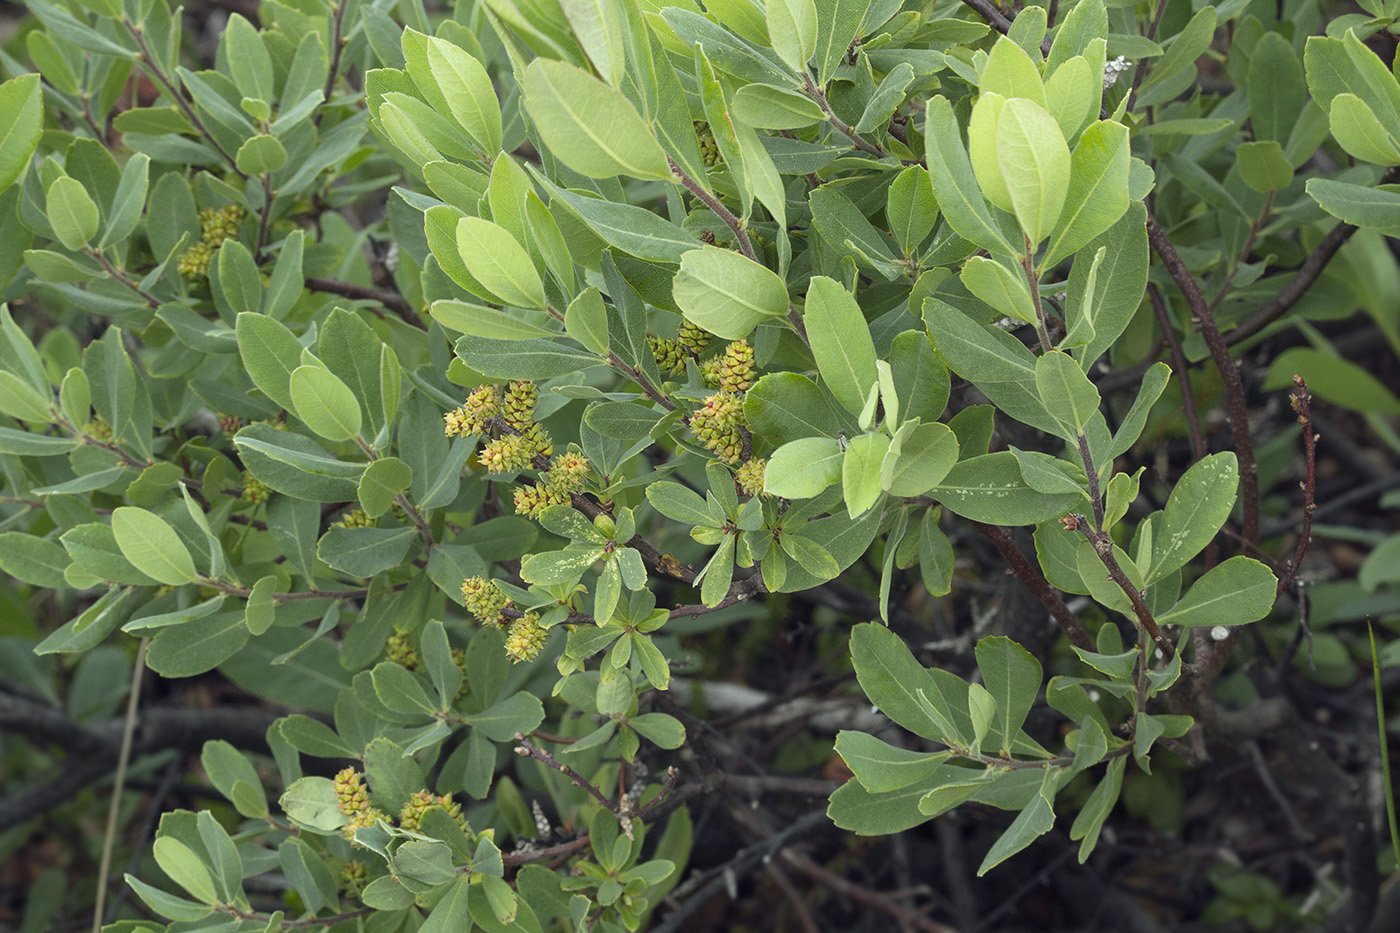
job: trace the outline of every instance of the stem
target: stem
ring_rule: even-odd
[[[1141,58],[1137,63],[1128,99],[1126,110],[1130,112],[1134,107],[1138,91],[1146,73],[1148,58]],[[1169,0],[1158,0],[1157,7],[1152,21],[1148,28],[1145,37],[1150,40],[1155,38]]]
[[[1085,470],[1088,482],[1095,521],[1095,530],[1100,533],[1104,533],[1104,507],[1100,487],[1099,476],[1095,466],[1086,436],[1081,432],[1077,434],[1078,447]]]
[[[1177,336],[1164,301],[1155,285],[1148,283],[1147,294],[1153,306],[1171,351],[1171,365],[1180,384],[1183,398],[1183,406],[1192,445],[1193,461],[1198,461],[1205,456],[1206,450],[1193,390],[1190,380],[1189,365]]]
[[[271,175],[265,172],[262,176],[262,183],[264,199],[263,209],[260,213],[259,225],[254,255],[260,263],[263,258],[263,252],[267,244],[269,233],[273,196],[271,185]]]
[[[818,105],[831,125],[849,139],[855,147],[879,159],[887,158],[890,154],[880,146],[864,139],[856,131],[837,116],[831,108],[824,92],[818,87],[809,74],[804,70],[802,76],[804,84],[804,90]]]
[[[1166,658],[1174,657],[1175,651],[1170,641],[1162,634],[1145,601],[1143,595],[1128,578],[1114,556],[1112,538],[1108,533],[1096,531],[1089,527],[1087,519],[1081,515],[1071,515],[1062,521],[1067,529],[1081,531],[1092,545],[1109,573],[1110,577],[1128,597],[1140,625],[1153,640]]]
[[[352,299],[376,301],[398,314],[404,320],[422,329],[427,329],[418,313],[403,296],[394,291],[323,277],[308,277],[305,281],[306,287],[313,291],[336,294]]]
[[[330,31],[331,58],[328,75],[323,90],[323,104],[328,103],[337,79],[342,51],[345,41],[342,37],[344,11],[349,0],[342,0],[332,4],[331,33]],[[313,121],[318,127],[323,115],[323,112],[319,107]]]
[[[101,927],[107,888],[107,881],[115,839],[120,808],[120,799],[124,789],[127,766],[131,756],[136,724],[142,678],[149,638],[142,638],[133,667],[124,726],[114,779],[102,850],[93,919],[93,933],[98,933]]]
[[[1217,293],[1209,304],[1209,308],[1213,313],[1228,292],[1239,267],[1251,253],[1259,233],[1271,211],[1274,193],[1272,190],[1267,193],[1263,209],[1252,225],[1240,254],[1236,257]]]
[[[1033,304],[1036,320],[1036,325],[1043,352],[1048,352],[1054,348],[1045,323],[1045,316],[1039,292],[1038,277],[1034,269],[1033,246],[1028,236],[1024,238],[1025,248],[1021,263],[1025,273]]]
[[[1071,643],[1085,650],[1095,651],[1094,643],[1078,619],[1069,609],[1061,596],[1032,565],[1011,540],[1008,532],[1002,527],[975,522],[974,526],[989,539],[1007,561],[1012,572],[1040,601],[1050,613]]]
[[[1282,315],[1293,306],[1316,280],[1337,252],[1359,228],[1347,223],[1338,223],[1322,240],[1299,268],[1291,281],[1276,295],[1274,299],[1239,325],[1228,335],[1227,343],[1231,345],[1249,338]],[[1400,166],[1388,168],[1377,184],[1393,183],[1400,180]]]
[[[1247,544],[1257,547],[1259,538],[1259,496],[1258,469],[1249,432],[1248,411],[1241,377],[1212,313],[1205,301],[1193,276],[1152,214],[1148,214],[1147,224],[1149,241],[1185,297],[1220,374],[1225,388],[1229,422],[1240,469],[1243,504],[1242,536]]]
[[[401,493],[395,496],[394,502],[408,514],[425,542],[426,547],[429,551],[436,545],[430,528],[419,511],[408,499],[405,494]]]
[[[668,156],[667,161],[672,171],[686,188],[690,191],[728,225],[734,234],[742,254],[751,260],[758,261],[753,245],[741,221],[725,206],[679,166],[675,161]]]
[[[514,736],[518,744],[514,751],[519,756],[532,758],[561,773],[570,779],[571,783],[586,790],[606,809],[615,815],[619,813],[619,805],[606,797],[598,788],[569,766],[558,761],[546,751],[534,745],[523,733],[517,732]]]
[[[140,51],[136,58],[143,68],[165,91],[179,107],[195,128],[225,161],[240,178],[246,181],[249,175],[239,170],[233,156],[229,154],[207,128],[185,97],[177,90],[172,81],[157,64],[145,39],[143,28],[123,16],[122,23],[137,44]]]
[[[1293,380],[1298,392],[1290,400],[1298,416],[1298,421],[1302,428],[1306,468],[1305,480],[1300,483],[1304,493],[1304,505],[1302,525],[1293,555],[1284,574],[1280,579],[1276,591],[1276,598],[1292,586],[1296,580],[1310,540],[1311,528],[1316,505],[1315,499],[1316,483],[1316,442],[1319,436],[1313,430],[1310,414],[1311,396],[1302,377],[1294,374]]]
[[[149,307],[153,309],[158,308],[161,304],[160,300],[144,290],[123,271],[116,267],[97,250],[89,246],[84,246],[84,252],[99,264],[107,274],[141,297]]]
[[[665,394],[659,391],[639,369],[624,362],[614,352],[609,351],[607,360],[610,366],[641,387],[648,398],[660,405],[668,411],[674,411],[677,407]]]

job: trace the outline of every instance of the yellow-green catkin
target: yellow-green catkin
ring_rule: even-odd
[[[87,422],[82,429],[84,434],[98,441],[105,443],[113,443],[114,437],[112,429],[100,415],[96,415]]]
[[[386,660],[397,663],[410,670],[416,669],[420,663],[420,657],[409,636],[404,633],[394,632],[389,635],[386,641],[385,650]]]
[[[505,623],[504,610],[513,604],[511,600],[493,581],[478,577],[471,577],[464,580],[461,587],[461,593],[467,610],[482,624],[501,624]]]
[[[351,529],[377,526],[377,520],[371,517],[362,509],[354,509],[343,514],[341,518],[336,524],[340,527]]]
[[[523,433],[534,423],[535,413],[539,395],[538,388],[532,381],[511,381],[504,392],[504,399],[502,407],[502,418],[508,425]]]
[[[530,661],[538,657],[548,638],[548,631],[539,625],[539,617],[537,613],[529,612],[511,624],[506,640],[505,650],[508,657],[514,662]]]
[[[446,435],[463,437],[484,434],[489,431],[492,421],[500,412],[500,399],[496,387],[487,385],[474,389],[460,408],[449,412],[444,417]]]
[[[433,795],[429,791],[423,790],[412,794],[409,801],[402,809],[399,819],[400,828],[410,831],[418,831],[428,810],[434,807],[439,807],[445,810],[465,832],[468,827],[463,818],[461,805],[453,800],[449,795]]]
[[[735,474],[740,487],[749,497],[764,495],[763,489],[767,460],[759,458],[753,458],[739,467]]]
[[[710,345],[712,334],[687,320],[678,327],[676,339],[677,343],[684,352],[692,356],[700,356]]]
[[[694,126],[702,157],[703,164],[708,168],[721,164],[724,160],[709,124],[705,122],[695,121]]]
[[[705,398],[703,405],[691,415],[690,425],[692,430],[706,448],[712,451],[724,462],[734,464],[741,459],[743,447],[743,438],[740,429],[743,419],[742,404],[738,396],[728,392],[720,392]]]
[[[243,482],[242,497],[245,501],[255,504],[262,504],[267,502],[270,497],[271,489],[251,474],[245,474]]]
[[[199,212],[202,238],[187,249],[178,260],[177,268],[182,277],[189,281],[196,282],[207,280],[209,267],[217,250],[227,238],[236,236],[238,228],[246,214],[242,207],[231,204],[219,209],[205,208]]]
[[[490,472],[495,473],[517,472],[530,466],[534,455],[534,451],[529,440],[521,435],[506,435],[489,442],[478,455],[480,463]]]
[[[685,364],[686,352],[675,338],[664,338],[649,336],[648,341],[653,357],[659,370],[669,375],[679,375],[685,371]]]
[[[337,774],[334,780],[334,791],[339,808],[348,821],[343,831],[346,838],[353,839],[356,829],[372,826],[379,820],[388,820],[388,815],[370,805],[368,793],[364,786],[360,773],[351,767],[347,767]]]

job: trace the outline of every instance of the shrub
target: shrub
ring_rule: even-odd
[[[203,772],[223,800],[162,813],[152,855],[126,882],[171,929],[640,929],[681,879],[693,838],[687,802],[764,785],[725,768],[723,738],[701,709],[705,676],[722,678],[745,625],[782,618],[791,601],[839,608],[819,625],[838,684],[847,670],[888,723],[843,728],[833,749],[852,776],[830,794],[829,821],[860,835],[896,834],[970,802],[1011,813],[975,858],[981,876],[1065,821],[1081,862],[1093,853],[1126,779],[1164,761],[1201,760],[1224,728],[1213,691],[1244,625],[1267,619],[1296,583],[1313,509],[1314,451],[1306,377],[1344,406],[1374,391],[1306,320],[1327,312],[1307,290],[1348,240],[1354,269],[1399,227],[1400,85],[1363,39],[1388,21],[1343,18],[1316,36],[1309,5],[1280,21],[1273,4],[1025,7],[1012,23],[989,5],[782,0],[709,4],[461,2],[447,15],[414,3],[260,3],[258,24],[232,13],[204,67],[165,0],[37,2],[4,63],[14,74],[0,93],[0,373],[1,566],[40,621],[8,624],[27,651],[5,662],[39,702],[66,689],[73,730],[115,713],[134,668],[154,671],[161,694],[211,671],[260,704],[237,726],[138,728],[120,757],[149,770],[158,751],[200,747]],[[981,534],[1036,600],[1029,615],[965,645],[956,664],[927,666],[927,623],[907,602],[959,593],[956,555]],[[1315,345],[1279,356],[1262,388],[1293,393],[1302,442],[1271,420],[1252,427],[1235,351],[1295,323]],[[1298,449],[1307,461],[1302,506],[1266,496]],[[1229,440],[1205,436],[1201,397],[1225,407]],[[88,784],[111,766],[108,751],[65,766]],[[1189,455],[1152,461],[1147,451],[1170,435],[1189,439]],[[279,876],[281,900],[245,888],[245,878]],[[120,919],[111,930],[153,929],[152,919]],[[1263,516],[1291,520],[1264,536]]]

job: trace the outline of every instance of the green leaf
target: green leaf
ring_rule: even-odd
[[[971,520],[1006,526],[1034,524],[1048,518],[1062,516],[1076,506],[1080,499],[1078,494],[1046,494],[1037,491],[1025,483],[1015,455],[1008,450],[959,460],[939,484],[926,494],[940,502],[949,510]]]
[[[57,177],[46,191],[46,213],[55,235],[66,249],[80,251],[96,233],[100,222],[99,210],[81,182],[67,175]]]
[[[959,447],[956,435],[946,425],[936,422],[919,425],[903,442],[888,491],[892,496],[901,497],[921,496],[940,483],[958,459]]]
[[[418,533],[412,526],[397,528],[345,528],[333,525],[321,539],[317,547],[317,556],[331,567],[355,577],[368,578],[401,564]]]
[[[1025,648],[1004,636],[990,636],[980,640],[975,648],[976,659],[986,688],[996,702],[995,727],[992,738],[1001,754],[1008,756],[1041,687],[1042,666]]]
[[[928,716],[928,701],[920,701],[919,692],[931,699],[941,696],[928,671],[918,663],[903,640],[883,625],[876,623],[861,623],[852,630],[850,645],[852,659],[859,683],[864,693],[879,710],[901,726],[925,738],[946,743],[955,738]]]
[[[542,281],[528,253],[504,227],[478,217],[464,217],[458,223],[456,230],[457,247],[461,258],[470,274],[505,304],[543,309],[546,304]]]
[[[709,245],[684,253],[673,283],[673,297],[685,317],[693,323],[725,339],[732,340],[743,338],[761,322],[788,314],[788,298],[786,286],[776,273],[736,252]]]
[[[295,498],[324,502],[343,502],[356,500],[358,481],[364,469],[364,464],[343,462],[332,456],[308,438],[261,424],[253,424],[240,431],[233,441],[247,469],[257,478],[276,491]]]
[[[1329,116],[1330,129],[1337,142],[1350,154],[1358,159],[1380,165],[1400,165],[1400,145],[1385,129],[1370,108],[1358,96],[1348,93],[1339,95],[1332,100]]]
[[[520,340],[555,336],[556,332],[545,328],[527,319],[519,313],[508,309],[499,309],[484,305],[449,299],[434,301],[430,308],[430,316],[445,328],[471,336],[507,340]]]
[[[288,154],[282,142],[274,136],[261,134],[250,138],[239,147],[235,157],[236,166],[240,171],[250,175],[260,175],[274,172],[286,165]]]
[[[863,408],[871,386],[876,382],[875,350],[868,325],[854,297],[839,282],[824,276],[811,278],[803,318],[813,354],[823,381],[841,404],[857,415]]]
[[[190,553],[179,537],[167,522],[153,513],[141,508],[126,506],[115,509],[112,516],[112,532],[122,553],[137,569],[158,581],[170,585],[180,585],[198,579]]]
[[[236,335],[243,364],[255,386],[282,408],[294,409],[290,390],[290,380],[293,372],[300,364],[302,346],[286,326],[264,315],[253,313],[241,313],[236,320]]]
[[[1169,624],[1183,626],[1219,625],[1232,626],[1256,621],[1268,615],[1274,605],[1277,580],[1267,566],[1250,558],[1238,556],[1229,559],[1204,574],[1171,610],[1156,616],[1159,625]]]
[[[1048,271],[1065,258],[1108,230],[1122,217],[1129,204],[1128,184],[1131,154],[1127,129],[1120,124],[1101,120],[1089,126],[1081,136],[1072,154],[1069,180],[1064,209],[1053,232],[1040,268]]]
[[[1103,824],[1118,799],[1127,758],[1120,757],[1110,761],[1105,776],[1095,788],[1081,809],[1070,830],[1070,840],[1082,840],[1078,855],[1081,864],[1085,862],[1096,846]]]
[[[876,131],[883,133],[893,115],[905,101],[908,89],[915,81],[914,67],[907,62],[899,62],[886,75],[868,102],[854,128],[855,133],[861,134]]]
[[[668,180],[671,175],[666,155],[639,114],[625,96],[581,69],[563,62],[537,59],[527,67],[522,84],[526,106],[547,148],[568,167],[588,177],[606,178],[621,174],[644,179]]]
[[[59,589],[66,586],[65,571],[73,561],[59,543],[37,536],[11,531],[0,533],[0,570],[27,584],[48,589]]]
[[[221,901],[215,891],[212,878],[207,867],[197,854],[182,842],[172,836],[158,836],[153,845],[153,854],[162,871],[187,892],[205,904],[216,904]]]
[[[506,742],[512,740],[516,732],[530,733],[544,720],[544,711],[539,699],[531,693],[519,692],[495,702],[482,712],[463,717],[464,722],[480,731],[494,742]]]
[[[926,136],[929,146],[926,154],[930,179],[939,206],[949,224],[961,237],[993,253],[1014,256],[1022,254],[1022,250],[1011,245],[988,211],[966,150],[961,143],[961,132],[949,101],[941,96],[935,96],[928,103]]]
[[[879,498],[882,491],[881,474],[882,465],[891,443],[889,436],[882,434],[861,434],[851,440],[845,451],[842,466],[843,493],[850,518],[855,518],[867,512]]]
[[[1040,788],[1005,831],[992,846],[977,870],[977,877],[985,875],[989,870],[1025,848],[1038,837],[1050,831],[1054,823],[1053,803],[1060,775],[1064,773],[1064,769],[1046,767]]]
[[[764,492],[790,499],[812,498],[841,478],[844,453],[838,441],[828,438],[805,438],[787,443],[775,450],[765,470]]]
[[[1036,362],[1036,385],[1045,408],[1065,427],[1066,440],[1073,440],[1085,427],[1098,411],[1100,399],[1098,390],[1070,356],[1058,350],[1052,350],[1041,355]]]
[[[1200,9],[1172,41],[1165,54],[1154,62],[1146,80],[1142,83],[1137,99],[1137,107],[1144,107],[1166,103],[1183,92],[1196,78],[1196,62],[1207,50],[1214,36],[1218,14],[1214,6],[1207,6]]]
[[[628,719],[627,724],[639,734],[661,748],[674,749],[681,747],[685,740],[685,729],[681,722],[672,716],[662,713],[647,713]]]
[[[490,78],[481,62],[471,55],[442,38],[427,38],[427,59],[432,76],[443,96],[453,117],[477,146],[490,156],[500,151],[502,143],[502,123],[501,110]]]
[[[1035,308],[1024,272],[1010,270],[1002,263],[992,259],[975,256],[967,260],[960,274],[961,281],[972,294],[986,303],[1000,314],[1026,323],[1037,324]]]
[[[50,423],[54,420],[50,402],[33,388],[11,372],[0,371],[0,412],[21,420],[42,424]]]
[[[1280,33],[1270,31],[1261,36],[1250,55],[1247,85],[1249,111],[1254,139],[1286,143],[1303,110],[1306,92],[1303,67],[1291,42]]]
[[[818,26],[815,0],[772,0],[765,5],[765,11],[769,37],[773,49],[785,63],[795,71],[801,72],[816,51]]]
[[[464,337],[455,344],[456,355],[471,368],[487,377],[542,380],[580,371],[603,362],[597,355],[570,347],[553,339],[501,340],[485,338]]]
[[[591,229],[612,246],[641,259],[671,263],[679,262],[685,253],[700,246],[700,241],[691,234],[652,211],[637,206],[584,195],[557,187],[537,175],[551,191],[551,207],[559,200],[582,219]]]
[[[705,500],[693,491],[678,483],[670,482],[652,483],[646,487],[646,497],[653,507],[664,516],[680,523],[695,526],[717,527],[724,522],[722,514],[717,516]]]
[[[1046,107],[1045,90],[1037,67],[1025,50],[1009,38],[999,37],[989,53],[980,75],[979,90],[980,94],[995,93],[1005,100],[1022,99],[1037,103],[1042,110]]]
[[[293,405],[299,417],[317,434],[329,440],[347,440],[357,435],[361,426],[361,408],[353,392],[340,378],[321,366],[301,365],[292,372],[289,382],[289,391]]]
[[[1280,143],[1271,140],[1242,143],[1236,149],[1237,164],[1241,179],[1253,189],[1262,193],[1287,187],[1293,180],[1293,171]]]
[[[824,116],[819,106],[809,97],[794,90],[769,84],[747,84],[737,90],[732,101],[733,114],[740,120],[752,127],[780,130],[790,130],[804,128],[822,120]]]
[[[395,497],[409,488],[412,481],[412,469],[399,458],[387,457],[372,462],[367,466],[358,486],[358,498],[362,508],[370,517],[376,518],[385,513],[393,504]]]
[[[1098,115],[1097,102],[1102,96],[1100,83],[1096,78],[1093,68],[1083,56],[1075,56],[1056,68],[1045,84],[1046,104],[1047,110],[1055,119],[1066,139],[1072,141],[1086,121]]]
[[[1292,386],[1293,375],[1303,376],[1310,391],[1317,396],[1354,411],[1387,415],[1400,414],[1400,401],[1395,392],[1361,366],[1328,352],[1311,348],[1294,347],[1284,351],[1271,364],[1265,378],[1264,388],[1274,390]]]
[[[816,4],[817,24],[814,54],[819,85],[824,88],[833,72],[845,55],[848,48],[860,33],[863,19],[871,5],[871,0],[824,0]]]
[[[886,217],[896,240],[906,256],[911,255],[932,231],[938,217],[938,208],[928,173],[917,166],[909,166],[899,173],[889,187],[887,194]]]
[[[249,634],[242,611],[221,612],[204,618],[197,623],[166,627],[152,640],[148,653],[147,661],[152,670],[168,678],[195,676],[213,669],[234,655],[248,642]]]
[[[900,789],[925,778],[949,757],[948,752],[932,753],[918,752],[892,746],[868,733],[841,729],[836,738],[835,750],[865,789],[876,794]]]
[[[36,74],[22,74],[0,84],[0,192],[4,191],[18,179],[28,165],[42,133],[43,109],[40,77]]]
[[[107,223],[96,249],[100,250],[123,242],[132,234],[138,225],[146,204],[149,180],[149,156],[138,153],[129,158],[122,172],[121,179],[115,193]]]
[[[1029,100],[1014,98],[1006,102],[997,121],[996,157],[1015,213],[1022,229],[1033,245],[1037,244],[1054,229],[1060,218],[1071,176],[1071,157],[1059,126],[1042,106]]]
[[[245,97],[254,98],[271,103],[275,96],[273,62],[256,28],[240,14],[235,13],[229,19],[223,35],[223,49],[233,81]]]
[[[1400,193],[1322,178],[1312,178],[1306,182],[1306,191],[1326,212],[1343,221],[1357,226],[1375,228],[1387,235],[1400,231]]]
[[[1238,467],[1234,452],[1221,452],[1201,459],[1191,466],[1182,476],[1173,489],[1166,506],[1159,536],[1154,542],[1150,570],[1144,575],[1148,584],[1154,583],[1184,565],[1206,547],[1227,519],[1235,504],[1238,481]]]
[[[1141,435],[1153,406],[1161,395],[1170,377],[1170,367],[1163,363],[1156,363],[1144,375],[1141,381],[1138,394],[1128,412],[1123,418],[1114,434],[1110,445],[1103,457],[1105,464],[1110,463],[1129,450]]]

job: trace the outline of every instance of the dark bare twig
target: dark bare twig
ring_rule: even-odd
[[[1149,212],[1147,230],[1151,245],[1161,258],[1168,272],[1181,290],[1192,310],[1194,322],[1199,328],[1220,374],[1226,393],[1228,416],[1239,466],[1243,504],[1242,535],[1247,544],[1257,547],[1259,539],[1259,497],[1258,471],[1249,430],[1247,405],[1242,380],[1214,318],[1201,293],[1194,276],[1187,267],[1163,230]]]
[[[822,90],[805,70],[802,75],[805,93],[819,106],[832,126],[848,138],[855,147],[878,159],[888,158],[889,153],[880,146],[865,139],[835,114]]]
[[[1284,574],[1279,580],[1276,592],[1276,598],[1288,589],[1296,579],[1309,544],[1314,513],[1316,509],[1315,495],[1316,489],[1316,442],[1320,436],[1314,432],[1310,416],[1310,405],[1311,397],[1304,380],[1300,375],[1294,375],[1293,380],[1298,391],[1289,399],[1297,414],[1298,422],[1302,426],[1306,471],[1304,480],[1300,482],[1304,495],[1302,527],[1293,554],[1288,563]]]
[[[349,0],[340,0],[332,5],[330,44],[330,63],[327,78],[323,90],[323,104],[330,101],[338,76],[342,52],[346,42],[342,34],[344,13]],[[319,127],[324,111],[318,108],[313,122]]]
[[[1006,530],[1001,527],[974,522],[974,526],[989,539],[1007,561],[1012,571],[1041,602],[1050,613],[1071,643],[1085,650],[1094,651],[1094,643],[1078,619],[1069,609],[1060,595],[1031,564],[1011,540]]]
[[[316,291],[340,295],[351,299],[376,301],[393,311],[407,322],[423,329],[427,329],[420,315],[405,298],[397,292],[324,277],[308,277],[305,281],[306,288]]]
[[[1131,112],[1135,104],[1138,91],[1146,73],[1148,58],[1140,58],[1136,66],[1127,104],[1127,111]],[[1169,0],[1158,0],[1157,8],[1145,36],[1149,40],[1154,39],[1160,25],[1165,10]]]
[[[619,805],[611,800],[589,781],[569,766],[560,762],[546,751],[533,744],[523,733],[516,732],[515,739],[518,744],[514,750],[517,755],[532,758],[568,777],[572,784],[585,789],[606,809],[615,815],[619,814]]]
[[[1180,385],[1183,398],[1183,407],[1188,426],[1194,461],[1198,461],[1206,455],[1206,449],[1193,389],[1190,380],[1189,365],[1170,318],[1165,302],[1154,284],[1148,283],[1147,294],[1153,306],[1170,349],[1171,365]]]

